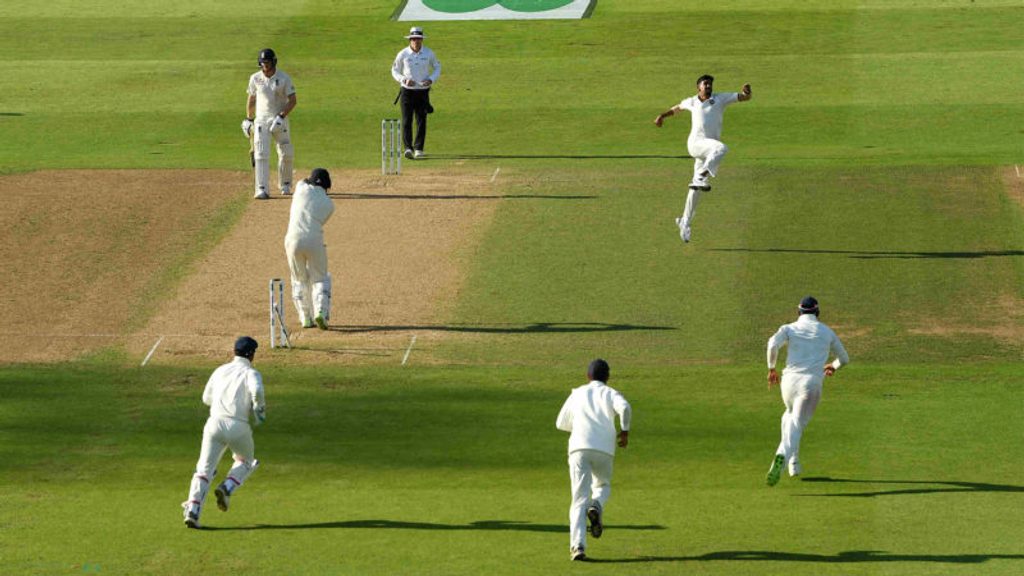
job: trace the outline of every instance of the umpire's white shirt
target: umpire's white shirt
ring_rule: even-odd
[[[288,229],[285,237],[300,240],[323,244],[323,226],[330,218],[335,210],[334,203],[322,187],[311,185],[303,179],[297,185],[292,198]]]
[[[738,101],[738,93],[712,93],[711,97],[701,103],[699,96],[692,96],[683,100],[678,107],[691,111],[692,125],[689,140],[706,138],[720,140],[722,131],[724,110],[729,105]]]
[[[268,78],[261,70],[251,75],[247,91],[250,96],[256,96],[255,119],[260,120],[268,120],[279,114],[287,105],[289,96],[296,94],[296,90],[289,75],[280,70],[276,70],[274,75]]]
[[[404,88],[414,90],[422,90],[430,88],[419,84],[429,78],[432,83],[436,83],[441,72],[441,65],[432,50],[422,45],[418,53],[407,47],[398,53],[392,67],[392,77]],[[414,81],[414,86],[406,86],[404,82],[407,78]]]
[[[823,375],[824,368],[831,352],[835,352],[836,358],[832,364],[833,368],[838,369],[849,362],[848,354],[836,334],[813,314],[802,314],[796,322],[784,325],[769,339],[767,349],[768,368],[775,368],[779,352],[783,346],[788,345],[787,362],[784,373],[793,373],[817,376]]]
[[[248,423],[250,413],[256,408],[264,407],[264,394],[262,377],[259,371],[254,368],[248,359],[236,356],[232,361],[217,368],[210,377],[203,394],[203,402],[210,407],[210,418],[228,418]]]
[[[614,422],[615,415],[619,414],[621,430],[626,431],[630,430],[631,414],[631,406],[619,392],[602,382],[596,380],[574,389],[563,405],[556,421],[556,428],[570,433],[568,448],[569,453],[580,450],[595,450],[614,456],[616,444],[616,430]]]

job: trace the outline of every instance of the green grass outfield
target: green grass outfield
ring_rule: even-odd
[[[687,0],[600,0],[592,18],[582,22],[427,23],[427,42],[445,63],[426,151],[447,156],[422,165],[455,170],[466,154],[474,168],[502,168],[501,206],[476,255],[451,317],[439,328],[461,333],[433,350],[446,365],[398,367],[280,368],[266,354],[256,359],[266,378],[271,420],[255,434],[262,465],[224,515],[210,506],[202,520],[218,530],[185,531],[179,513],[198,450],[204,416],[199,397],[213,364],[138,365],[119,349],[53,366],[0,366],[0,574],[171,574],[224,569],[257,574],[1019,574],[1024,572],[1024,444],[1019,424],[1024,352],[1024,218],[1002,175],[1024,160],[1024,78],[1016,71],[1024,57],[1024,9],[1015,1],[734,2],[714,7]],[[272,45],[299,88],[294,120],[297,167],[374,168],[379,119],[395,113],[389,67],[409,24],[388,21],[397,1],[219,2],[59,2],[0,5],[0,67],[11,80],[0,95],[0,173],[56,168],[249,168],[239,125],[257,50]],[[631,448],[619,454],[605,537],[591,543],[592,565],[568,563],[566,437],[552,426],[562,400],[597,354],[612,361],[613,381],[635,405]],[[764,488],[763,476],[776,443],[781,402],[764,384],[764,342],[807,292],[821,298],[824,318],[843,336],[854,362],[829,382],[802,447],[805,480]],[[753,83],[755,99],[727,111],[724,140],[732,147],[713,190],[701,201],[691,246],[682,246],[671,223],[682,209],[687,118],[674,118],[657,131],[653,117],[692,92],[694,78],[715,73],[719,91]]]

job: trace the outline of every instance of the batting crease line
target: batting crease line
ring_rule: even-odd
[[[164,338],[162,335],[156,342],[153,346],[149,352],[145,357],[140,366],[144,367],[148,362],[153,355]]]
[[[494,183],[500,171],[500,167],[497,167],[490,180],[491,183]]]
[[[410,343],[403,358],[401,365],[405,365],[411,353],[414,344],[416,340],[416,335],[413,335]]]

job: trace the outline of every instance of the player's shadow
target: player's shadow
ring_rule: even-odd
[[[574,323],[539,322],[523,324],[498,324],[490,325],[468,324],[426,325],[332,325],[327,328],[331,331],[346,333],[386,332],[452,332],[498,334],[546,334],[645,331],[678,330],[674,327],[610,323]]]
[[[866,498],[886,496],[945,493],[1004,492],[1024,492],[1024,486],[972,482],[950,481],[890,480],[869,480],[822,477],[804,477],[801,482],[816,483],[868,485],[892,485],[909,486],[905,488],[880,489],[852,492],[843,492],[819,494],[798,494],[793,496],[802,497],[855,497]]]
[[[429,154],[422,158],[415,161],[418,162],[426,160],[479,160],[502,159],[693,159],[688,155],[640,154],[624,154],[614,155],[592,154],[464,154],[454,153],[452,154]]]
[[[9,117],[20,117],[25,115],[24,113],[18,112],[0,112],[0,116]]]
[[[748,551],[722,551],[693,556],[641,556],[633,558],[615,559],[590,558],[589,561],[595,563],[634,563],[657,562],[709,562],[713,561],[764,562],[848,563],[925,562],[955,564],[981,564],[991,560],[1024,560],[1024,554],[895,554],[884,551],[868,550],[857,550],[845,551],[832,555],[773,551],[752,550]]]
[[[516,199],[559,200],[590,200],[600,198],[596,195],[557,195],[535,194],[448,194],[422,194],[418,195],[404,194],[345,193],[328,193],[331,198],[355,200],[493,200]]]
[[[373,519],[363,520],[340,521],[294,524],[258,524],[250,526],[224,527],[204,527],[208,530],[281,530],[334,529],[391,529],[445,531],[511,531],[557,533],[566,533],[570,530],[567,524],[542,524],[511,520],[487,520],[477,521],[466,524],[450,524]],[[617,530],[665,530],[663,525],[606,525],[606,529]]]
[[[717,252],[776,253],[813,254],[845,256],[852,259],[977,259],[993,257],[1015,257],[1024,256],[1024,250],[992,250],[970,251],[867,251],[845,250],[809,249],[766,248],[712,248],[708,251]]]

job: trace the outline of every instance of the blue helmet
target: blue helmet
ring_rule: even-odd
[[[277,58],[275,53],[273,49],[269,48],[265,48],[260,51],[258,57],[258,66],[265,62],[269,62],[276,67],[277,62]]]

